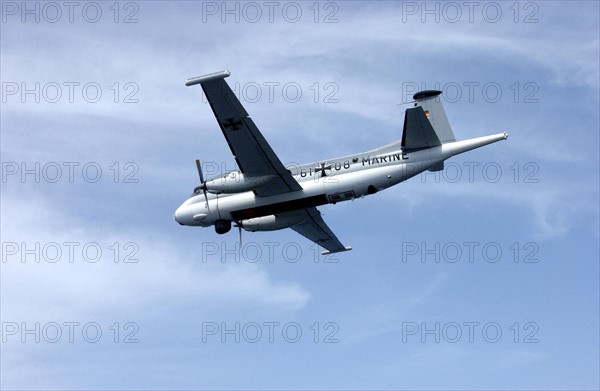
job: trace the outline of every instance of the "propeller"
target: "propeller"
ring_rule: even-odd
[[[206,203],[208,206],[208,202],[206,186],[204,179],[203,173],[201,167],[200,161],[197,159],[196,158],[196,162],[197,170],[199,175],[200,181],[200,187],[202,188]]]
[[[241,220],[235,222],[235,226],[237,227],[239,231],[239,235],[240,249],[241,249],[243,245],[242,242],[242,232],[243,224]]]

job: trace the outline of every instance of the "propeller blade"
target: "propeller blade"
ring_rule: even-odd
[[[239,233],[240,249],[241,249],[243,245],[242,240],[242,232],[243,224],[241,220],[235,222],[235,226],[239,229]]]
[[[200,180],[200,181],[202,185],[204,184],[204,180],[203,173],[202,173],[200,161],[197,158],[196,160],[196,164]]]
[[[201,167],[201,165],[199,159],[196,159],[196,165],[200,180],[200,184],[202,188],[205,199],[205,201],[208,207],[208,201],[206,187],[204,180],[203,173]]]

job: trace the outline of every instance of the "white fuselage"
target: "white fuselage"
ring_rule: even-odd
[[[294,178],[302,186],[302,190],[265,197],[258,197],[251,191],[215,194],[207,192],[207,203],[202,192],[196,192],[185,201],[175,212],[175,220],[183,225],[211,227],[217,220],[242,221],[320,205],[345,201],[371,194],[397,184],[433,167],[454,155],[474,149],[507,138],[506,132],[499,134],[444,144],[440,146],[416,151],[405,152],[395,143],[363,153],[325,160],[312,164],[288,167]],[[232,176],[226,175],[222,178],[231,181]],[[237,172],[233,177],[242,178]]]
[[[207,193],[208,203],[202,192],[196,192],[185,201],[175,212],[175,220],[183,225],[196,226],[212,226],[218,220],[225,220],[242,222],[251,219],[325,204],[345,201],[371,194],[397,184],[435,166],[451,156],[506,138],[504,133],[444,144],[440,146],[416,151],[402,151],[398,142],[371,151],[322,161],[312,164],[287,167],[297,182],[302,186],[302,190],[264,197],[258,197],[251,191],[215,194]],[[222,177],[223,182],[237,178],[244,178],[237,172],[233,175],[227,174]]]

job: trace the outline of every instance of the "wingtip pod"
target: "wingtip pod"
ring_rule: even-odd
[[[203,83],[228,77],[231,75],[230,71],[226,70],[222,71],[209,74],[188,79],[187,79],[185,84],[186,86],[190,86]]]
[[[507,140],[509,135],[507,132],[505,132],[503,133],[504,137],[504,140]]]
[[[343,250],[335,251],[333,251],[325,250],[320,253],[323,255],[327,255],[335,253],[348,251],[352,250],[352,247],[350,246],[346,246]]]

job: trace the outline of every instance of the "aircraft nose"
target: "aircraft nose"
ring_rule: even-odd
[[[175,211],[174,216],[174,220],[181,225],[186,225],[183,223],[183,219],[182,206],[181,206]]]

